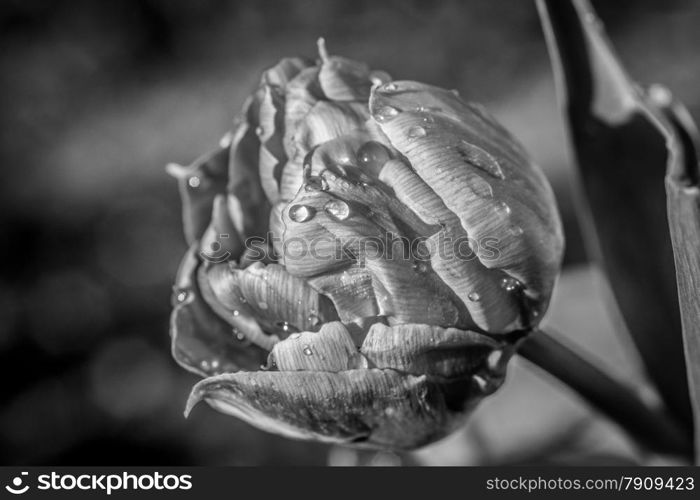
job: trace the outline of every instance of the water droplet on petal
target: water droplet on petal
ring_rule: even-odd
[[[328,191],[329,187],[327,180],[323,177],[319,176],[310,176],[307,180],[304,186],[306,191]]]
[[[234,329],[233,331],[237,340],[242,341],[246,339],[246,338],[245,334],[241,332],[237,329]]]
[[[414,263],[412,267],[416,272],[423,273],[427,272],[429,268],[428,264],[425,262],[416,262],[418,263]]]
[[[188,180],[188,185],[192,188],[197,188],[199,187],[201,183],[201,179],[197,176],[191,176]]]
[[[224,136],[222,136],[219,142],[219,146],[222,148],[226,148],[230,146],[232,142],[233,136],[231,132],[227,132]]]
[[[498,369],[503,355],[503,352],[500,350],[494,350],[488,355],[487,360],[487,365],[489,369],[494,370]]]
[[[357,153],[357,157],[359,165],[369,171],[378,175],[379,172],[386,162],[390,160],[391,157],[386,147],[375,141],[370,141],[363,144],[359,149]]]
[[[505,178],[501,167],[497,160],[489,153],[481,148],[466,141],[462,141],[461,145],[458,149],[460,156],[467,162],[495,178],[501,179]]]
[[[509,216],[511,212],[511,208],[510,207],[506,202],[500,202],[496,205],[495,210],[497,214],[503,217],[505,217]]]
[[[240,312],[238,310],[234,310],[233,312],[233,316],[235,317],[239,316]]]
[[[304,355],[309,356],[313,355],[313,352],[311,348],[307,345],[308,346],[304,346],[303,351]]]
[[[386,123],[390,121],[396,117],[400,113],[398,109],[394,107],[390,106],[384,106],[377,111],[375,118],[378,122],[382,123]]]
[[[184,290],[178,292],[176,298],[177,302],[181,303],[185,301],[188,297],[188,292]]]
[[[415,139],[423,137],[427,135],[426,129],[421,126],[413,126],[408,129],[407,133],[407,137],[410,139]]]
[[[486,389],[488,384],[486,380],[480,375],[474,375],[472,378],[479,388],[482,391]]]
[[[391,82],[384,85],[381,90],[389,92],[394,92],[398,90],[398,85],[393,82]]]
[[[516,279],[511,277],[501,279],[501,287],[507,291],[512,292],[520,289],[522,286],[521,282]]]
[[[451,89],[450,91],[454,96],[459,97],[460,97],[460,95],[459,90],[455,89]]]
[[[210,367],[210,365],[208,361],[207,360],[203,360],[200,364],[201,368],[205,371],[209,371]]]
[[[267,310],[268,308],[268,304],[265,302],[259,302],[258,304],[259,308],[263,310]]]
[[[219,368],[220,363],[219,360],[215,359],[211,361],[211,368],[215,370]]]
[[[326,203],[324,207],[324,211],[332,218],[339,221],[342,221],[348,218],[350,214],[350,209],[349,205],[345,202],[341,200],[334,199]]]
[[[260,137],[266,132],[262,126],[258,126],[255,130],[257,136]]]
[[[310,206],[302,205],[293,205],[289,210],[289,216],[293,221],[301,223],[306,222],[312,219],[316,212],[315,208]]]
[[[509,231],[512,235],[517,236],[519,236],[523,234],[524,232],[523,228],[520,226],[516,225],[509,227]]]
[[[311,313],[308,318],[309,323],[314,327],[318,326],[319,322],[320,324],[320,319],[315,313]]]
[[[468,295],[468,299],[473,302],[478,302],[481,298],[480,294],[477,292],[470,292]]]

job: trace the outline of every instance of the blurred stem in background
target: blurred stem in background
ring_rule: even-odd
[[[522,342],[518,352],[526,359],[560,380],[579,393],[586,400],[618,424],[640,444],[657,453],[678,455],[688,458],[692,456],[693,448],[686,429],[662,409],[652,407],[643,400],[636,389],[617,380],[580,355],[578,349],[568,346],[557,339],[561,335],[553,336],[541,331],[534,331]]]
[[[581,202],[580,211],[592,253],[601,263],[609,280],[622,315],[650,376],[671,414],[690,431],[694,422],[690,402],[674,264],[674,248],[683,247],[695,258],[683,260],[695,264],[684,271],[696,274],[682,281],[680,295],[686,324],[700,320],[700,307],[685,303],[697,300],[698,261],[697,203],[694,222],[691,208],[685,208],[685,226],[674,230],[674,247],[669,237],[664,180],[665,165],[679,157],[673,146],[684,147],[651,97],[629,79],[605,35],[602,24],[587,0],[537,0],[549,48],[557,87],[567,123],[585,197]],[[688,365],[696,372],[697,352],[688,351]],[[683,240],[692,236],[691,225],[695,230],[695,241]]]

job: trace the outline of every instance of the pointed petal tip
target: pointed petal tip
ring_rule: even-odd
[[[324,37],[319,37],[317,41],[317,45],[320,58],[321,58],[322,62],[324,62],[328,61],[329,57],[329,55],[326,46],[326,42]]]
[[[173,177],[177,179],[182,179],[186,177],[188,173],[188,168],[180,164],[174,162],[166,163],[165,169],[166,173]]]

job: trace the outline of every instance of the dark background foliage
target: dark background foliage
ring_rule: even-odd
[[[588,275],[583,245],[572,212],[572,173],[556,103],[546,51],[534,4],[523,0],[422,1],[414,0],[187,1],[135,0],[117,2],[14,0],[0,4],[0,255],[0,464],[325,464],[329,450],[323,445],[293,442],[263,433],[202,407],[187,420],[182,417],[184,401],[195,378],[177,367],[169,355],[168,322],[171,281],[185,246],[181,234],[179,201],[174,181],[162,169],[168,161],[187,163],[214,146],[263,70],[285,55],[314,55],[316,37],[325,35],[330,51],[366,61],[400,79],[416,79],[459,90],[468,99],[484,102],[526,144],[554,185],[565,220],[568,243],[565,272],[551,313],[560,324],[579,323],[580,339],[593,351],[607,342],[585,337],[587,319],[599,330],[614,330],[614,317],[601,326],[596,318],[606,309]],[[700,117],[700,30],[700,4],[691,0],[594,2],[631,73],[642,83],[664,82]],[[451,445],[458,449],[400,458],[421,463],[532,462],[562,461],[566,450],[581,450],[570,442],[588,420],[579,419],[562,427],[561,439],[532,446],[516,432],[506,447],[499,445],[490,424]],[[515,387],[507,404],[493,403],[488,421],[531,434],[533,425],[517,426],[506,411],[529,417],[527,391],[545,391],[541,386]],[[578,461],[614,462],[620,456],[587,444]],[[330,461],[343,464],[359,458],[335,449]],[[476,458],[459,447],[490,449]],[[566,420],[568,410],[552,407]]]

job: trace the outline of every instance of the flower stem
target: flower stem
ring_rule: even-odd
[[[652,451],[660,453],[679,455],[690,459],[693,452],[692,438],[687,431],[676,422],[663,409],[655,408],[643,401],[634,388],[616,379],[579,354],[574,348],[570,347],[541,330],[536,330],[524,340],[517,352],[526,359],[566,384],[591,404],[619,425],[638,442]]]

